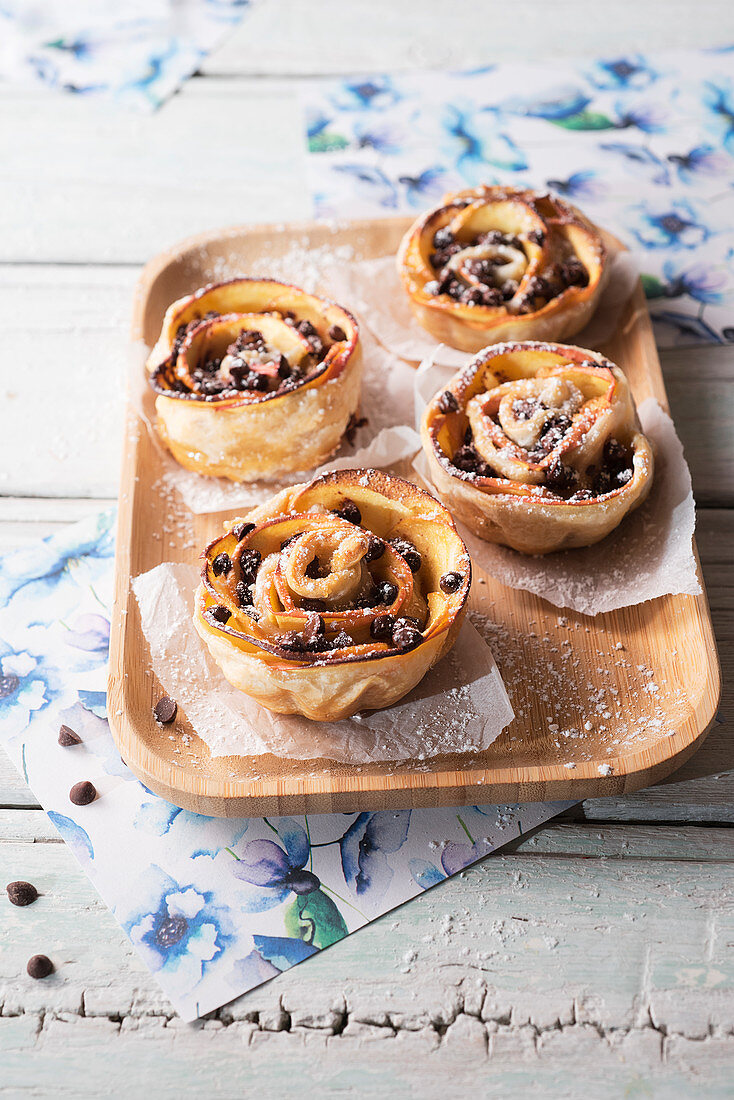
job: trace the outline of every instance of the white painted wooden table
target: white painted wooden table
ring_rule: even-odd
[[[548,829],[443,885],[198,1024],[181,1025],[6,758],[0,758],[0,879],[29,878],[45,895],[29,910],[14,909],[0,898],[0,1095],[7,1096],[384,1096],[731,1097],[734,1074],[734,755],[730,725],[715,728],[700,753],[670,782],[632,797],[588,802]],[[232,222],[309,217],[292,77],[366,70],[475,65],[525,53],[564,55],[734,42],[734,9],[729,3],[556,0],[555,4],[365,0],[270,0],[253,14],[193,80],[153,118],[116,113],[101,105],[0,85],[0,210],[0,322],[3,335],[0,457],[0,551],[85,515],[115,496],[130,296],[141,263],[157,250],[194,231]],[[709,348],[663,355],[671,406],[691,464],[699,506],[699,541],[725,675],[724,716],[734,713],[730,676],[734,662],[734,355],[731,349]],[[25,960],[38,950],[64,962],[55,978],[33,983],[25,974]]]

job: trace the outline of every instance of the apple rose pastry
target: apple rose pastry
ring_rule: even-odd
[[[479,536],[529,554],[542,554],[567,548],[588,546],[603,538],[646,498],[652,482],[654,461],[650,443],[641,432],[627,381],[620,369],[599,354],[576,347],[528,342],[499,344],[486,349],[430,401],[423,418],[422,439],[434,485],[454,514]]]
[[[197,630],[230,683],[268,708],[281,713],[299,713],[316,720],[337,720],[361,710],[387,707],[411,690],[454,643],[464,611],[471,580],[470,559],[449,512],[429,494],[402,480],[374,470],[350,470],[333,473],[282,491],[208,546],[193,619]]]
[[[418,321],[438,340],[473,354],[489,343],[510,339],[559,339],[573,335],[583,327],[595,308],[606,277],[606,251],[598,230],[577,209],[558,198],[528,190],[483,186],[447,195],[440,206],[420,217],[404,236],[398,254],[398,270]]]
[[[243,482],[311,468],[323,462],[337,447],[359,403],[362,369],[357,323],[342,307],[276,281],[241,278],[204,288],[172,304],[166,312],[161,335],[146,365],[155,393],[158,432],[178,463],[190,470]]]

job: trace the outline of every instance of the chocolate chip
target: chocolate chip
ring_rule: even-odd
[[[278,637],[277,642],[280,647],[287,652],[303,652],[305,648],[305,639],[303,635],[297,631],[291,631]]]
[[[93,802],[97,796],[97,791],[94,785],[90,781],[86,780],[73,785],[69,793],[70,800],[74,805],[81,806],[85,806]]]
[[[177,705],[176,701],[167,696],[164,696],[158,700],[153,709],[153,714],[157,722],[164,725],[172,723],[176,717],[177,711]]]
[[[525,290],[525,294],[529,297],[535,298],[538,297],[545,298],[549,297],[549,288],[545,279],[540,276],[532,276],[528,281]]]
[[[380,559],[384,554],[386,545],[384,540],[376,536],[370,536],[368,546],[367,552],[364,559],[367,563]]]
[[[295,327],[303,336],[310,337],[316,335],[317,331],[313,324],[309,320],[305,319],[296,324]]]
[[[315,612],[310,612],[306,617],[303,633],[307,641],[311,642],[318,638],[323,636],[325,632],[325,623],[323,617],[319,614]]]
[[[548,454],[562,441],[572,424],[571,418],[562,413],[550,415],[545,423],[543,432],[538,441],[540,451],[544,454]]]
[[[342,328],[338,325],[332,325],[328,331],[329,338],[336,342],[343,342],[347,339],[346,334]]]
[[[506,301],[512,299],[517,292],[519,284],[515,280],[509,279],[504,282],[500,288],[500,293],[503,300]]]
[[[69,747],[77,745],[81,743],[82,739],[75,731],[63,723],[60,727],[58,737],[58,744],[64,747]]]
[[[398,596],[398,587],[393,583],[385,581],[379,587],[379,602],[386,604],[392,604]]]
[[[589,275],[587,270],[581,261],[577,257],[572,257],[560,265],[560,276],[567,286],[586,286],[589,282]]]
[[[527,235],[527,240],[540,246],[544,244],[546,237],[545,232],[539,229],[533,229]]]
[[[239,561],[242,579],[247,583],[254,583],[256,579],[257,573],[262,560],[260,551],[253,548],[248,548],[241,553]]]
[[[278,361],[278,377],[283,379],[290,377],[292,370],[289,361],[285,355],[281,354]]]
[[[433,242],[434,248],[441,249],[445,248],[454,243],[454,235],[448,226],[444,226],[436,231],[433,237]]]
[[[350,419],[344,432],[344,435],[347,441],[351,446],[354,442],[355,436],[358,429],[368,424],[368,418],[364,417],[358,417],[353,414]]]
[[[251,329],[241,330],[236,342],[240,349],[257,347],[265,343],[263,335],[259,330]]]
[[[321,564],[317,555],[306,565],[305,573],[306,577],[313,579],[319,579],[321,576]]]
[[[23,907],[32,904],[38,898],[38,893],[35,887],[27,881],[19,880],[7,884],[6,890],[10,903],[16,906]]]
[[[442,575],[439,580],[439,585],[442,591],[446,594],[450,594],[458,590],[462,584],[463,578],[462,574],[452,571]]]
[[[34,979],[43,979],[50,975],[54,969],[53,963],[46,955],[38,954],[32,956],[28,961],[26,969],[29,976]]]
[[[229,556],[226,552],[222,552],[215,557],[212,563],[212,570],[215,576],[226,575],[229,573],[232,567],[232,563]]]
[[[506,235],[499,230],[490,230],[483,234],[480,234],[477,238],[477,244],[489,244],[493,245],[502,244],[509,244],[510,240]]]
[[[391,637],[396,621],[395,616],[388,614],[383,614],[375,617],[370,626],[370,633],[373,638],[377,640],[386,640]]]
[[[398,538],[390,540],[390,544],[396,552],[402,556],[408,565],[413,574],[417,573],[421,568],[422,560],[421,554],[409,540],[402,538]]]
[[[231,616],[231,611],[225,606],[220,604],[210,607],[208,610],[210,617],[220,624],[225,625]]]
[[[565,465],[561,462],[560,458],[556,457],[549,466],[546,472],[546,485],[551,491],[560,496],[566,496],[575,489],[578,481],[578,476],[575,470]]]
[[[407,618],[401,618],[396,620],[392,633],[392,642],[399,650],[404,651],[414,648],[422,639],[422,633],[416,624],[411,620]]]
[[[459,408],[459,404],[454,394],[448,390],[443,391],[438,400],[438,406],[440,411],[445,414],[453,413],[457,412]]]
[[[255,523],[241,522],[232,528],[232,533],[239,542],[255,529]]]
[[[250,367],[241,360],[237,360],[230,363],[229,372],[233,385],[240,390],[248,389],[247,383],[250,373]]]
[[[300,605],[304,611],[311,611],[322,612],[326,610],[326,604],[324,600],[313,598],[301,598]]]
[[[460,300],[464,303],[478,305],[484,304],[484,288],[480,287],[472,287],[463,290],[460,295]]]
[[[340,508],[335,512],[341,518],[355,525],[359,525],[362,519],[361,512],[357,505],[352,500],[345,500]]]
[[[264,392],[268,390],[269,386],[269,379],[267,375],[259,373],[256,371],[250,371],[245,380],[244,387],[248,390],[258,392]]]
[[[354,640],[346,631],[342,630],[336,635],[332,641],[333,647],[339,649],[352,646],[354,644]]]
[[[252,586],[247,584],[243,581],[238,581],[235,587],[235,592],[239,606],[242,607],[246,607],[252,603]]]

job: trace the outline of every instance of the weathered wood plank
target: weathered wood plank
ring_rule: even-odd
[[[125,1095],[141,1095],[144,1080],[164,1083],[179,1095],[194,1095],[216,1064],[215,1097],[240,1093],[252,1082],[265,1095],[283,1095],[288,1075],[298,1071],[302,1095],[391,1096],[398,1085],[409,1095],[434,1096],[451,1073],[456,1096],[486,1080],[504,1084],[502,1096],[541,1081],[548,1095],[581,1096],[618,1096],[636,1083],[644,1095],[685,1096],[693,1081],[710,1096],[718,1096],[722,1072],[734,1053],[734,971],[727,945],[734,935],[734,836],[729,829],[554,826],[524,841],[515,852],[490,858],[280,978],[240,998],[205,1024],[187,1028],[178,1022],[69,853],[54,836],[43,814],[0,813],[0,858],[6,875],[33,880],[44,895],[30,909],[14,909],[0,898],[4,921],[0,950],[0,1035],[5,1087],[40,1096],[57,1076],[56,1095],[99,1095],[122,1088]],[[54,978],[33,984],[22,972],[27,954],[44,949],[60,964]]]
[[[295,91],[257,83],[246,86],[227,80],[192,80],[154,115],[111,109],[108,104],[87,98],[0,86],[4,149],[0,196],[14,217],[5,219],[0,247],[0,261],[141,263],[183,237],[212,227],[243,222],[307,218],[312,207],[305,183],[303,136]],[[43,210],[43,232],[38,231],[38,212]]]
[[[443,0],[423,0],[418,10],[414,4],[396,4],[390,0],[318,0],[305,6],[297,0],[272,0],[253,11],[236,31],[202,65],[205,75],[314,75],[378,71],[397,72],[436,68],[468,68],[499,62],[518,55],[518,32],[522,37],[521,55],[527,59],[605,54],[610,57],[618,51],[638,52],[641,43],[655,43],[656,49],[701,47],[729,41],[734,37],[734,24],[728,5],[708,2],[695,9],[701,18],[692,19],[688,0],[675,0],[665,6],[664,18],[659,3],[636,4],[629,0],[608,5],[603,14],[591,10],[585,0],[558,0],[552,5],[539,5],[531,0],[517,0],[506,7],[463,0],[452,3],[450,11],[450,33],[447,33],[447,10]],[[306,48],[313,42],[314,26],[318,26],[318,48]]]

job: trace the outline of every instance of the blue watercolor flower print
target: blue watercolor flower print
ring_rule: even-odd
[[[178,987],[190,991],[195,987],[208,967],[233,942],[235,933],[229,909],[218,903],[212,891],[185,881],[180,883],[154,864],[129,885],[132,896],[137,899],[135,909],[121,919],[122,926],[150,969],[155,973],[165,971]]]
[[[549,188],[560,195],[568,198],[592,200],[599,198],[605,193],[606,187],[598,178],[597,173],[593,170],[587,169],[574,172],[566,179],[549,179],[545,181]]]
[[[410,206],[419,209],[424,207],[427,203],[438,200],[446,192],[448,184],[445,173],[441,167],[431,167],[413,176],[406,175],[398,177],[398,182],[404,190],[405,198]]]
[[[65,639],[66,644],[78,649],[93,653],[97,653],[102,659],[106,659],[109,650],[110,628],[110,620],[101,614],[89,613],[78,616],[70,626],[69,631]]]
[[[590,95],[577,85],[554,86],[541,96],[529,97],[517,96],[502,102],[500,108],[502,112],[526,117],[543,119],[547,121],[558,121],[581,115],[591,102]]]
[[[357,895],[363,907],[373,910],[378,909],[390,886],[394,873],[387,857],[397,852],[407,840],[411,810],[397,811],[381,811],[370,813],[360,813],[340,841],[341,859],[345,880]]]
[[[364,164],[338,164],[333,167],[335,171],[347,177],[357,198],[362,198],[367,202],[375,203],[390,210],[398,207],[398,191],[396,185],[381,168]]]
[[[65,573],[72,574],[76,563],[83,561],[83,567],[89,576],[93,576],[101,571],[99,567],[95,570],[94,563],[98,562],[103,568],[114,553],[114,512],[106,512],[83,524],[65,528],[41,541],[6,555],[0,560],[0,601],[6,602],[26,587],[31,588],[32,599],[40,599],[56,591],[59,581]]]
[[[246,844],[240,853],[232,853],[236,860],[229,868],[232,875],[237,878],[260,888],[259,894],[255,895],[254,904],[245,905],[249,912],[254,908],[259,911],[281,904],[290,894],[305,895],[318,890],[321,884],[317,876],[304,868],[310,857],[310,845],[305,830],[294,819],[284,818],[278,822],[277,828],[270,826],[282,843],[267,839],[254,840]]]
[[[695,248],[709,238],[710,232],[694,208],[688,202],[679,199],[668,203],[643,204],[630,208],[628,212],[632,219],[630,229],[639,243],[650,249],[673,248]]]
[[[614,129],[636,129],[645,134],[660,134],[666,131],[666,124],[671,112],[666,104],[650,100],[639,100],[630,102],[626,99],[620,99],[615,105],[615,112],[613,118]]]
[[[248,830],[249,819],[232,819],[207,817],[177,807],[159,797],[141,804],[134,818],[135,829],[159,838],[167,836],[178,849],[188,851],[192,858],[207,856],[213,859],[221,849],[238,843]],[[202,837],[206,837],[206,844],[202,844]]]
[[[621,159],[631,175],[642,178],[656,185],[668,185],[670,174],[667,164],[646,146],[629,142],[602,142],[599,147],[602,152],[611,153],[617,159]]]
[[[723,80],[717,83],[707,81],[704,85],[703,103],[708,111],[707,120],[709,129],[723,142],[724,146],[729,152],[734,153],[734,83],[730,80]]]
[[[94,859],[94,849],[89,835],[85,829],[70,818],[56,811],[48,811],[47,815],[65,842],[69,847],[79,862],[84,866]]]
[[[489,110],[464,108],[452,104],[446,106],[442,115],[441,152],[448,164],[458,172],[468,185],[475,186],[487,181],[487,171],[489,167],[507,170],[514,172],[526,170],[528,166],[525,156],[512,139],[500,127],[497,114]]]
[[[725,154],[717,151],[709,144],[703,144],[695,147],[685,154],[669,154],[665,160],[671,165],[680,181],[686,184],[695,184],[701,177],[710,178],[725,174],[732,169],[732,160]]]
[[[297,937],[280,937],[260,935],[255,934],[253,938],[255,949],[254,956],[272,967],[274,973],[280,973],[301,962],[317,953],[318,948]],[[256,970],[260,971],[262,967],[258,966]]]
[[[381,111],[394,106],[403,98],[394,81],[386,75],[381,75],[377,77],[366,78],[362,80],[351,80],[343,82],[333,93],[330,98],[331,103],[338,111],[363,111],[367,109],[374,111]]]
[[[596,88],[603,90],[626,89],[633,88],[638,89],[647,87],[657,79],[658,75],[643,55],[638,54],[606,59],[601,59],[595,62],[588,73],[589,79]]]
[[[663,266],[663,280],[649,274],[641,276],[648,300],[654,300],[660,298],[672,299],[687,296],[704,305],[722,304],[726,297],[725,291],[732,284],[732,275],[721,266],[698,262],[683,266],[679,261],[667,260]]]
[[[54,662],[49,660],[42,644],[34,645],[31,640],[21,648],[15,649],[0,638],[0,731],[11,737],[25,730],[32,715],[41,713],[64,696],[68,690],[64,678]]]
[[[236,862],[229,867],[236,878],[259,888],[259,897],[245,894],[240,895],[241,908],[247,912],[258,912],[282,904],[293,897],[283,914],[285,928],[292,936],[318,949],[337,941],[347,934],[348,928],[337,906],[328,894],[334,893],[312,870],[313,865],[310,840],[306,831],[298,822],[289,818],[280,819],[276,827],[265,817],[264,822],[280,840],[280,844],[268,839],[255,840],[246,844],[240,854],[227,849]],[[305,867],[307,862],[311,863],[310,870]]]

